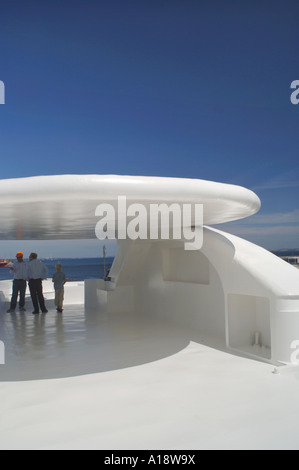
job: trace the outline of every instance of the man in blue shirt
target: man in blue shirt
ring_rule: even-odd
[[[19,305],[20,311],[26,311],[25,306],[25,300],[26,286],[27,286],[26,282],[28,275],[28,265],[24,262],[23,257],[24,256],[22,252],[18,252],[16,255],[17,261],[16,260],[9,270],[14,274],[13,287],[11,301],[9,310],[6,312],[10,313],[14,313],[17,304],[18,294],[19,296]]]
[[[43,313],[47,313],[48,311],[46,308],[43,293],[42,280],[47,278],[48,269],[44,263],[37,259],[38,255],[35,253],[31,253],[29,257],[28,271],[29,285],[30,292],[33,305],[34,309],[33,314],[39,314],[39,307]]]

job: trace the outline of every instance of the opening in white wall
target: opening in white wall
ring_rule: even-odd
[[[271,342],[270,319],[270,305],[269,298],[238,294],[228,294],[228,323],[229,347],[264,358],[271,359]]]

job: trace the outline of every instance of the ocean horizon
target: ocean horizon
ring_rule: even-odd
[[[91,258],[87,257],[83,258],[54,258],[40,258],[49,269],[48,279],[51,279],[56,270],[55,267],[58,263],[62,264],[62,270],[65,274],[68,281],[82,281],[86,279],[103,279],[105,275],[104,269],[110,269],[114,259],[114,257],[106,257],[104,264],[104,258]],[[0,280],[12,280],[13,276],[10,272],[10,268],[0,268]]]
[[[53,275],[56,270],[55,267],[57,263],[62,264],[62,270],[65,274],[69,282],[70,281],[83,281],[86,279],[103,279],[106,273],[103,269],[107,270],[111,268],[115,257],[111,256],[105,258],[105,267],[104,264],[104,258],[86,257],[79,257],[73,258],[65,257],[56,257],[40,258],[46,265],[49,270],[48,279],[52,278]],[[273,254],[280,257],[295,256],[299,256],[299,248],[290,249],[268,250]],[[9,268],[0,268],[0,280],[12,280],[13,276],[10,272]]]

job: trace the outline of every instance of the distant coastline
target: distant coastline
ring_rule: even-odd
[[[87,256],[77,257],[79,256],[73,257],[62,257],[50,256],[52,257],[47,257],[39,258],[45,261],[58,260],[67,260],[71,259],[84,260],[93,260],[97,259],[103,261],[104,257],[95,257]],[[299,248],[285,248],[287,249],[267,250],[274,254],[280,257],[281,256],[299,256]],[[113,260],[116,256],[107,256],[105,260],[109,261]]]
[[[273,254],[274,254],[280,257],[291,256],[299,256],[299,248],[294,248],[292,249],[288,249],[270,250]]]
[[[63,268],[69,281],[81,281],[87,279],[102,279],[111,267],[115,257],[113,256],[107,256],[104,264],[104,258],[100,257],[81,257],[83,258],[55,257],[41,258],[45,263],[49,270],[48,278],[51,278],[55,270],[56,263],[60,262],[63,266]],[[294,257],[299,257],[299,248],[290,249],[268,250],[273,254],[281,258]],[[5,280],[12,280],[12,275],[9,268],[4,267],[0,269],[0,281]],[[298,263],[296,266],[299,267]]]

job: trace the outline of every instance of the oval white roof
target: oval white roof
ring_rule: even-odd
[[[95,214],[96,207],[102,203],[109,203],[113,205],[117,214],[117,204],[119,196],[126,196],[127,204],[138,203],[148,204],[155,203],[203,204],[204,225],[212,225],[227,222],[247,217],[256,213],[260,207],[260,201],[256,194],[249,190],[239,186],[195,179],[134,176],[102,175],[59,175],[57,176],[41,176],[25,178],[1,180],[0,189],[0,206],[1,228],[0,238],[4,240],[21,239],[79,239],[95,238],[95,227],[98,220]]]

